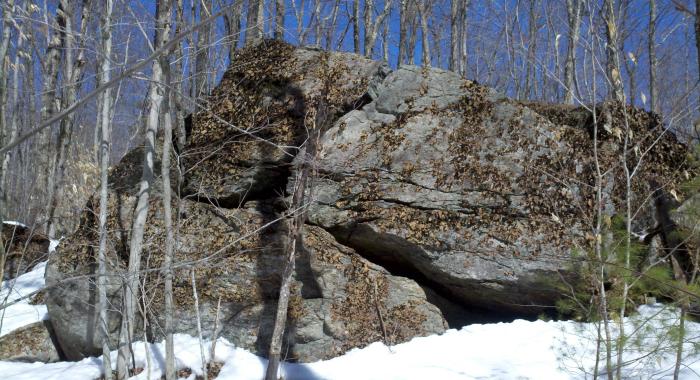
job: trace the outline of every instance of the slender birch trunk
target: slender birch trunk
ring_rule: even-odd
[[[408,65],[415,65],[415,52],[417,44],[417,39],[418,35],[417,31],[419,23],[417,12],[416,10],[417,8],[416,0],[409,0],[411,5],[409,9],[410,13],[409,29],[410,37],[407,43]]]
[[[381,14],[378,15],[376,19],[372,23],[372,14],[374,11],[374,0],[365,0],[365,30],[364,53],[365,56],[371,58],[375,46],[379,31],[385,20],[389,15],[391,11],[392,0],[385,0],[384,7]]]
[[[566,92],[564,102],[568,104],[574,104],[575,85],[574,83],[576,72],[576,51],[579,39],[580,32],[582,5],[582,0],[566,0],[569,32],[568,38],[567,55],[565,66],[564,81]]]
[[[193,73],[195,86],[194,98],[199,99],[209,92],[208,80],[209,64],[210,25],[207,25],[200,29],[197,35],[197,49],[195,57],[196,64],[195,62],[196,71]],[[200,6],[200,21],[211,16],[211,7],[212,5],[210,1],[201,1]]]
[[[696,49],[698,64],[698,69],[699,81],[700,79],[700,0],[696,0],[695,3],[695,31],[696,45]]]
[[[625,99],[622,80],[619,66],[620,62],[618,27],[615,13],[614,0],[604,0],[604,17],[607,42],[606,49],[606,56],[607,60],[606,67],[607,80],[609,81],[609,96],[612,100],[624,103]]]
[[[532,88],[536,86],[535,77],[536,72],[535,67],[535,59],[537,36],[537,20],[538,16],[537,14],[538,0],[530,0],[528,18],[528,42],[526,67],[525,88],[524,87],[525,94],[524,98],[529,99],[533,98],[534,89]]]
[[[399,32],[398,54],[397,61],[397,67],[399,67],[405,63],[406,48],[407,26],[406,24],[408,7],[408,0],[399,0],[399,21],[400,19]]]
[[[470,2],[469,0],[464,0],[461,13],[459,33],[459,42],[461,46],[460,50],[461,56],[458,70],[461,75],[466,78],[467,76],[468,54],[467,51],[467,35],[468,17],[467,12]]]
[[[83,71],[86,61],[85,56],[87,33],[92,14],[92,0],[82,0],[81,4],[80,19],[78,26],[79,38],[77,47],[75,43],[72,12],[75,8],[70,0],[60,0],[59,5],[59,11],[64,13],[65,26],[63,34],[65,50],[64,57],[64,68],[62,104],[72,104],[76,101],[82,78]],[[70,115],[59,122],[58,148],[55,153],[53,171],[49,177],[49,196],[47,209],[48,217],[48,236],[54,239],[59,221],[56,214],[63,197],[63,182],[65,175],[67,158],[72,140],[74,125],[74,117]]]
[[[353,3],[352,14],[353,36],[353,46],[355,54],[360,54],[360,32],[359,28],[360,6],[359,7],[360,1],[358,0],[354,0]]]
[[[44,15],[48,26],[51,30],[50,36],[47,32],[47,46],[42,65],[43,82],[41,96],[41,105],[40,116],[42,121],[47,120],[60,109],[60,99],[56,93],[56,84],[58,80],[61,57],[61,52],[64,48],[63,44],[64,40],[62,35],[65,25],[64,13],[57,11],[54,21],[49,25],[48,13]],[[49,199],[48,189],[52,188],[49,183],[49,179],[52,175],[53,171],[51,159],[52,145],[52,136],[51,129],[45,129],[39,133],[37,147],[35,150],[38,175],[37,181],[37,185]],[[49,223],[48,210],[45,209],[42,223],[47,234],[49,231]]]
[[[333,40],[337,25],[337,18],[339,10],[340,0],[334,0],[333,7],[331,14],[331,18],[329,28],[325,31],[326,37],[326,50],[333,50]]]
[[[321,48],[321,29],[322,25],[321,10],[321,0],[314,0],[314,8],[313,12],[311,16],[311,22],[309,26],[313,25],[314,29],[314,44],[316,48]]]
[[[276,13],[274,37],[275,39],[282,40],[284,39],[285,17],[285,0],[276,0]]]
[[[422,63],[423,67],[431,67],[431,60],[429,40],[428,13],[428,7],[427,0],[417,0],[416,4],[417,4],[421,27],[422,45],[421,43],[422,55]]]
[[[131,359],[131,341],[134,335],[134,326],[136,322],[136,311],[138,303],[140,276],[141,252],[143,248],[143,240],[144,230],[149,208],[149,200],[154,177],[155,140],[157,132],[161,104],[163,99],[163,91],[161,84],[163,77],[160,63],[156,60],[152,64],[151,84],[148,93],[148,115],[146,120],[145,141],[145,146],[142,177],[140,183],[140,190],[133,222],[130,239],[128,271],[124,291],[123,314],[120,335],[120,345],[117,364],[118,379],[126,379],[129,375],[129,367]],[[166,44],[169,38],[170,30],[171,0],[158,0],[156,7],[156,25],[154,49],[158,50]]]
[[[461,12],[462,0],[451,0],[450,5],[450,59],[448,67],[450,71],[459,71],[460,48],[461,44],[460,38],[461,20]]]
[[[172,97],[169,61],[165,55],[160,58],[160,67],[165,79],[165,93],[162,105],[163,143],[162,148],[161,171],[163,198],[163,217],[166,234],[163,268],[164,278],[164,299],[166,364],[166,380],[177,380],[175,364],[174,341],[175,324],[173,318],[174,314],[173,289],[173,271],[172,267],[174,254],[174,238],[172,220],[170,165],[173,138],[171,101]]]
[[[242,1],[236,1],[236,2],[230,11],[226,12],[224,19],[227,36],[227,41],[229,56],[229,65],[234,61],[235,52],[237,48],[240,38],[241,29]]]
[[[107,308],[108,304],[106,284],[106,252],[108,236],[107,225],[108,193],[108,172],[111,140],[110,131],[110,109],[113,103],[111,96],[111,89],[107,89],[100,98],[100,118],[97,123],[101,131],[101,139],[99,156],[101,186],[100,191],[99,231],[98,272],[98,279],[97,283],[98,297],[99,329],[102,351],[104,378],[108,380],[112,380],[112,370],[109,340]],[[99,59],[100,65],[99,85],[103,85],[110,80],[112,42],[112,33],[111,28],[112,22],[113,0],[106,0],[104,6],[101,19],[101,43],[102,51]]]
[[[0,138],[0,144],[5,144],[8,131],[6,120],[6,112],[7,102],[5,101],[7,89],[7,73],[5,64],[10,40],[11,22],[14,12],[14,0],[9,0],[2,9],[3,13],[2,26],[2,39],[0,42]],[[7,214],[7,191],[6,187],[7,181],[7,168],[4,162],[9,162],[9,152],[3,156],[3,162],[0,174],[0,228]],[[4,278],[5,258],[6,260],[5,244],[0,233],[0,279]],[[19,69],[15,66],[15,71]],[[17,86],[16,80],[14,85]]]
[[[659,112],[658,103],[658,94],[656,70],[657,66],[656,49],[656,25],[657,19],[656,0],[649,0],[649,19],[648,34],[649,76],[650,110],[657,113]]]

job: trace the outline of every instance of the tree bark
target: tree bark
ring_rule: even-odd
[[[353,0],[353,6],[352,10],[353,14],[352,18],[353,32],[353,46],[355,54],[360,54],[360,41],[359,18],[360,14],[359,5],[359,0]]]
[[[699,76],[698,80],[700,80],[700,0],[696,0],[695,5],[695,31],[696,45],[696,49],[698,64],[698,74]]]
[[[154,177],[155,139],[157,133],[160,109],[163,98],[162,80],[163,76],[160,63],[156,60],[152,65],[151,83],[148,93],[148,115],[146,120],[145,137],[145,146],[142,175],[140,182],[140,190],[133,222],[130,239],[128,271],[125,283],[122,322],[120,334],[120,345],[117,364],[118,379],[126,379],[129,375],[129,367],[131,359],[131,340],[133,336],[139,293],[141,254],[143,246],[143,235],[149,207],[149,199]],[[171,4],[170,0],[158,0],[156,7],[156,24],[154,49],[157,50],[161,48],[168,42],[170,30],[170,24]]]
[[[623,86],[620,70],[620,60],[619,45],[618,28],[615,13],[614,0],[604,0],[604,17],[607,41],[606,52],[607,59],[606,68],[607,79],[609,82],[609,98],[615,101],[621,102],[625,101]]]
[[[102,349],[104,380],[112,380],[112,374],[111,357],[110,353],[107,310],[108,304],[106,284],[107,271],[106,266],[106,252],[108,236],[107,223],[108,195],[108,174],[111,138],[110,133],[110,110],[112,106],[111,89],[107,89],[100,98],[100,117],[97,124],[101,130],[101,139],[99,155],[100,175],[100,196],[99,229],[98,274],[97,288],[98,294],[99,331]],[[103,85],[109,81],[111,68],[112,33],[111,31],[113,4],[113,0],[106,0],[104,6],[101,19],[101,45],[99,85]]]
[[[565,65],[565,90],[566,92],[564,102],[568,104],[574,104],[575,88],[576,62],[576,51],[580,35],[580,31],[582,6],[582,0],[566,0],[569,32],[567,51],[567,57]]]
[[[43,79],[40,116],[42,121],[49,119],[60,107],[60,99],[56,93],[56,85],[58,78],[64,39],[62,35],[65,27],[65,18],[62,12],[57,11],[53,23],[47,25],[51,30],[50,36],[47,35],[47,45],[44,59],[41,63],[42,69]],[[39,134],[37,146],[35,150],[35,161],[38,173],[37,186],[41,191],[45,191],[44,195],[50,200],[49,189],[53,187],[49,184],[49,179],[52,175],[53,171],[51,159],[52,146],[51,142],[52,138],[50,130],[44,130]],[[43,210],[44,218],[41,222],[43,225],[46,233],[48,233],[49,227],[49,222],[48,209]],[[47,22],[48,24],[48,15],[45,15]]]
[[[529,99],[533,99],[534,88],[536,85],[535,73],[536,75],[535,65],[536,53],[537,31],[537,20],[538,16],[537,12],[538,2],[537,0],[530,0],[528,20],[528,41],[525,86],[525,94],[524,98]]]
[[[63,35],[65,48],[64,59],[64,68],[62,104],[72,104],[76,101],[78,92],[81,86],[83,70],[86,62],[84,54],[88,27],[91,20],[91,13],[92,4],[91,0],[83,0],[81,6],[81,17],[78,26],[80,39],[76,48],[74,41],[74,35],[72,15],[72,11],[75,7],[71,8],[72,0],[60,0],[59,5],[59,13],[62,9],[64,14],[65,28]],[[66,164],[72,139],[74,124],[74,119],[71,115],[61,120],[59,125],[58,146],[54,159],[53,170],[49,178],[48,227],[48,238],[55,238],[57,226],[60,220],[56,215],[59,206],[63,197],[63,184],[66,168]],[[79,53],[74,57],[74,51]]]
[[[648,35],[649,75],[650,109],[652,112],[659,113],[658,104],[658,94],[656,70],[657,66],[656,49],[656,44],[655,40],[657,16],[656,4],[656,0],[649,0],[649,18]]]
[[[450,71],[459,71],[459,61],[461,56],[460,51],[461,43],[460,39],[461,23],[461,9],[463,5],[463,0],[451,0],[450,13],[450,59],[448,67]]]
[[[162,105],[163,142],[162,146],[161,171],[163,198],[163,217],[166,234],[163,268],[164,278],[164,298],[165,332],[166,337],[165,342],[166,355],[165,368],[166,380],[173,380],[177,379],[175,364],[174,341],[175,323],[173,318],[174,314],[173,299],[173,271],[172,267],[174,254],[174,238],[172,220],[170,168],[170,161],[173,139],[171,101],[172,97],[169,61],[167,56],[161,56],[160,67],[165,79],[165,93]]]
[[[225,13],[224,20],[228,41],[227,41],[229,56],[229,64],[233,63],[236,49],[240,40],[241,25],[242,5],[242,1],[237,1],[231,9]]]
[[[427,4],[427,0],[417,0],[416,4],[417,4],[420,19],[421,29],[422,42],[421,46],[422,52],[422,63],[423,67],[431,67],[431,60],[429,40],[428,15],[427,13],[429,4]]]
[[[337,18],[339,10],[340,0],[334,0],[333,7],[331,14],[331,19],[329,28],[325,31],[326,37],[326,50],[333,50],[333,40],[337,25]]]
[[[2,39],[0,42],[0,137],[0,143],[5,144],[6,136],[8,132],[6,121],[6,110],[7,104],[6,100],[7,84],[7,76],[5,68],[5,64],[10,40],[11,24],[11,19],[14,13],[14,0],[9,0],[2,9],[3,13],[2,26]],[[9,152],[2,156],[3,162],[0,174],[0,228],[7,214],[7,199],[6,180],[7,170],[5,162],[9,162]],[[4,278],[4,272],[6,256],[4,240],[2,238],[2,234],[0,234],[0,279]],[[19,69],[15,66],[15,71]]]
[[[374,10],[374,0],[365,0],[365,36],[364,53],[366,57],[371,58],[375,46],[379,31],[385,20],[389,15],[391,11],[392,0],[385,0],[385,4],[382,13],[378,15],[376,19],[372,23],[372,14]]]
[[[194,76],[195,89],[194,98],[198,100],[209,92],[208,83],[209,61],[210,26],[208,25],[199,30],[197,35],[196,64],[195,62],[196,69]],[[200,21],[211,16],[211,7],[212,5],[210,1],[200,1]]]
[[[400,11],[399,17],[400,21],[399,28],[399,41],[398,48],[397,67],[402,66],[405,62],[406,48],[407,40],[406,42],[407,34],[407,24],[408,0],[399,0],[400,2],[399,13]]]
[[[276,16],[275,27],[274,38],[280,40],[284,40],[284,34],[285,12],[285,0],[276,0]]]

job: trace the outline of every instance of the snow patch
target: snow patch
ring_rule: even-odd
[[[44,276],[46,261],[36,265],[33,270],[22,275],[14,279],[3,281],[0,290],[0,305],[13,304],[0,310],[0,324],[1,322],[0,336],[3,336],[15,330],[27,325],[43,320],[47,318],[47,310],[45,305],[33,305],[29,304],[30,299],[29,295],[45,287]]]

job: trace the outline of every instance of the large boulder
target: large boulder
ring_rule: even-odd
[[[324,126],[312,181],[304,237],[298,244],[285,345],[288,359],[307,361],[327,358],[380,339],[392,345],[417,336],[442,332],[448,325],[485,320],[485,312],[502,318],[533,316],[551,307],[561,295],[554,281],[573,275],[573,252],[587,250],[595,239],[591,232],[596,208],[593,126],[599,125],[598,161],[602,171],[602,209],[608,217],[622,212],[625,184],[621,179],[624,119],[631,123],[627,163],[634,166],[644,157],[632,183],[636,231],[648,227],[655,219],[648,193],[655,183],[675,184],[677,172],[685,170],[684,149],[652,114],[611,103],[590,108],[518,103],[447,71],[406,66],[391,73],[384,64],[350,54],[291,47],[283,43],[267,41],[241,50],[202,111],[190,117],[184,146],[179,147],[184,169],[184,190],[173,200],[176,258],[175,288],[177,332],[196,334],[192,273],[198,294],[203,334],[212,337],[218,313],[220,336],[262,355],[267,353],[289,236],[289,196],[308,132],[319,120]],[[95,276],[96,264],[98,196],[89,201],[77,232],[65,240],[46,268],[47,306],[61,348],[70,359],[98,354]],[[142,149],[130,153],[111,171],[108,227],[111,239],[107,249],[110,345],[115,346],[119,328],[123,275],[128,261],[130,229],[138,192]],[[152,192],[141,263],[144,299],[135,337],[153,340],[162,338],[163,304],[161,269],[165,238],[160,184],[156,180]]]
[[[595,157],[593,153],[593,112],[576,107],[517,103],[479,85],[442,70],[404,67],[391,73],[379,87],[374,101],[341,117],[323,136],[317,165],[319,174],[312,186],[317,201],[311,208],[308,221],[331,232],[339,241],[387,268],[401,268],[462,304],[533,316],[552,306],[561,295],[554,284],[562,276],[571,276],[573,252],[591,249],[595,210]],[[598,162],[604,175],[602,207],[607,219],[623,212],[625,183],[622,169],[624,120],[629,120],[631,132],[627,159],[632,171],[644,152],[644,158],[631,183],[636,232],[653,225],[653,208],[649,199],[654,179],[666,184],[677,184],[676,176],[685,169],[685,147],[649,113],[611,103],[597,106],[600,123]]]

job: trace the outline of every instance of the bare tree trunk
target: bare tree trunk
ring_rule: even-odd
[[[0,42],[0,144],[4,145],[8,132],[6,121],[6,110],[7,104],[6,100],[7,84],[6,66],[5,64],[10,40],[11,22],[14,12],[14,0],[8,0],[2,9],[3,13],[2,26],[2,39]],[[6,187],[7,181],[7,168],[5,162],[9,162],[9,152],[2,157],[3,162],[0,174],[0,228],[7,214],[7,191]],[[5,244],[0,233],[0,279],[4,279],[4,272],[6,257]],[[15,66],[15,72],[19,69]],[[15,87],[17,85],[15,80]]]
[[[242,1],[236,1],[232,9],[225,14],[224,19],[225,26],[228,39],[227,43],[229,51],[229,65],[234,61],[234,55],[240,39],[241,27]],[[178,82],[176,78],[175,82]],[[177,27],[180,28],[179,24]]]
[[[262,39],[265,34],[265,25],[264,21],[265,15],[265,11],[264,7],[265,3],[264,0],[258,0],[257,4],[258,8],[257,13],[256,32],[256,36],[258,40]]]
[[[259,8],[258,3],[263,0],[248,0],[246,18],[247,22],[246,23],[245,44],[248,45],[255,42],[259,38],[258,33],[258,14]]]
[[[423,67],[431,67],[431,61],[429,41],[428,14],[428,10],[429,4],[427,4],[427,0],[417,0],[416,2],[418,9],[420,19],[421,27],[422,45],[421,43],[422,55],[422,63]]]
[[[400,0],[399,17],[400,21],[399,28],[399,39],[398,48],[397,67],[399,67],[405,63],[406,48],[407,40],[406,42],[407,32],[407,24],[408,0]]]
[[[314,43],[315,47],[320,48],[321,46],[321,29],[322,25],[321,10],[321,0],[314,0],[314,9],[311,18],[311,23],[313,23],[309,25],[310,28],[312,24],[314,28]]]
[[[75,47],[72,15],[71,0],[60,0],[59,5],[59,12],[64,12],[65,28],[63,36],[65,49],[64,58],[64,72],[63,83],[64,91],[62,97],[62,104],[73,104],[76,100],[82,77],[83,70],[86,60],[84,54],[88,27],[90,22],[92,5],[90,0],[83,0],[80,21],[78,27],[80,38],[77,47]],[[73,132],[74,125],[72,116],[68,116],[60,122],[58,141],[58,147],[54,160],[53,171],[49,177],[49,200],[47,208],[48,218],[48,234],[50,238],[54,238],[59,220],[56,217],[56,213],[63,196],[63,182],[65,175],[65,167]],[[74,59],[74,50],[77,50],[78,54]]]
[[[166,234],[163,268],[164,278],[164,288],[165,342],[165,372],[166,380],[173,380],[177,379],[175,364],[174,341],[175,324],[173,317],[174,313],[173,300],[173,271],[172,266],[174,254],[174,238],[172,222],[170,163],[173,136],[171,103],[172,97],[169,61],[167,55],[162,55],[159,61],[161,70],[165,79],[165,92],[162,103],[162,111],[163,139],[161,165],[161,171],[163,199],[163,217]]]
[[[284,40],[284,33],[285,11],[285,0],[276,0],[276,16],[275,27],[274,38],[280,40]]]
[[[538,16],[537,14],[538,0],[530,0],[528,20],[528,38],[527,59],[526,66],[525,89],[525,94],[524,98],[529,99],[533,98],[533,87],[536,86],[535,79],[535,59],[537,36],[537,20]]]
[[[198,340],[200,351],[200,359],[202,363],[203,375],[203,380],[208,380],[208,376],[207,371],[208,366],[206,360],[205,352],[204,348],[200,314],[199,307],[199,301],[195,278],[195,271],[192,267],[191,274],[191,281],[193,296],[198,336]]]
[[[698,64],[698,69],[699,81],[700,79],[700,0],[696,0],[695,3],[695,31],[696,45],[696,49]]]
[[[353,0],[353,10],[352,8],[353,15],[352,19],[353,29],[353,43],[354,53],[360,54],[360,40],[359,19],[360,13],[359,0]]]
[[[100,192],[99,230],[98,273],[97,285],[98,295],[99,331],[102,349],[104,380],[112,380],[112,374],[111,357],[110,353],[107,310],[108,304],[106,284],[107,271],[106,266],[106,253],[108,236],[107,223],[108,195],[108,174],[111,138],[110,133],[110,109],[113,103],[111,97],[111,89],[107,89],[100,98],[100,117],[97,124],[101,130],[101,140],[99,157],[101,187]],[[110,77],[111,63],[112,37],[111,25],[112,21],[113,0],[106,0],[101,19],[101,45],[99,85],[103,85],[109,81]]]
[[[470,2],[469,0],[464,0],[460,20],[459,38],[460,40],[459,42],[461,46],[460,50],[461,56],[458,70],[465,79],[467,76],[468,54],[467,51],[467,33],[468,19],[467,12]]]
[[[621,102],[625,101],[623,86],[620,71],[620,62],[619,43],[618,30],[615,13],[614,0],[604,0],[604,17],[607,41],[606,50],[607,60],[606,69],[607,79],[610,83],[609,92],[609,96],[612,100]]]
[[[382,38],[383,60],[388,63],[389,59],[389,23],[388,21],[384,23]]]
[[[374,11],[374,0],[365,0],[365,34],[364,53],[366,57],[371,57],[375,46],[378,33],[386,18],[390,14],[391,10],[392,0],[385,0],[385,5],[382,13],[378,15],[374,22],[372,22],[372,15]]]
[[[417,0],[408,0],[411,1],[410,12],[410,30],[410,37],[408,41],[407,49],[408,57],[408,64],[413,65],[415,64],[415,51],[417,44],[417,39],[418,35],[417,31],[419,23],[419,19],[417,13],[417,7],[418,9]]]
[[[333,7],[331,14],[331,19],[329,27],[325,30],[326,38],[326,50],[333,50],[333,43],[334,35],[337,25],[337,18],[339,10],[339,6],[340,2],[339,0],[334,0]]]
[[[294,272],[296,251],[301,246],[304,223],[306,219],[306,192],[307,185],[313,178],[319,140],[328,118],[327,99],[321,99],[316,107],[314,120],[314,124],[310,130],[306,147],[298,168],[290,209],[292,215],[286,249],[287,253],[287,260],[282,277],[274,327],[268,356],[269,360],[264,380],[277,380],[283,337],[285,329],[292,277]],[[325,83],[326,88],[324,93],[328,94],[330,90],[328,87],[329,83]]]
[[[46,120],[54,114],[60,107],[60,100],[56,93],[56,84],[58,80],[59,70],[64,39],[62,37],[65,26],[65,19],[63,13],[57,12],[54,22],[46,25],[52,29],[50,36],[47,34],[48,43],[42,64],[43,80],[41,100],[42,105],[40,113],[41,121]],[[51,129],[46,129],[39,134],[37,148],[35,151],[38,176],[37,185],[48,196],[48,189],[52,188],[49,183],[49,179],[52,175],[53,171],[52,164],[50,159],[52,150],[52,142]],[[48,210],[43,210],[45,219],[43,221],[45,230],[48,234],[49,226]],[[45,14],[46,21],[48,24],[48,14]]]
[[[659,113],[658,104],[658,93],[656,73],[657,62],[656,53],[656,43],[655,38],[657,17],[656,4],[656,0],[649,0],[649,14],[648,37],[649,72],[650,109],[653,112]]]
[[[304,4],[304,0],[299,0],[299,7],[296,6],[297,0],[291,2],[294,12],[296,20],[297,26],[297,37],[300,45],[304,45],[304,38],[306,32],[304,28],[304,15],[305,11]]]
[[[580,32],[582,5],[582,0],[566,0],[569,32],[567,51],[567,57],[565,65],[565,90],[566,92],[564,102],[568,104],[574,104],[574,96],[575,86],[574,82],[576,73],[576,51],[579,39]]]
[[[194,74],[193,72],[195,87],[194,98],[198,99],[209,92],[208,83],[209,62],[210,26],[208,25],[199,30],[197,37],[196,64],[195,62],[196,70]],[[211,16],[211,1],[200,1],[200,21]]]
[[[184,152],[186,141],[185,117],[186,109],[183,99],[183,78],[185,70],[185,61],[183,58],[185,54],[183,42],[179,41],[174,51],[174,61],[178,63],[175,66],[173,78],[174,88],[169,99],[174,106],[176,118],[176,125],[174,133],[176,134],[177,152]],[[179,35],[185,25],[184,18],[184,7],[183,0],[176,0],[176,16],[175,33]],[[236,29],[240,27],[238,18],[235,23],[231,23],[229,19],[230,12],[226,12],[224,19],[226,27],[226,32],[229,39],[238,35],[238,32],[232,34],[230,25],[235,25]],[[232,57],[237,43],[237,39],[233,41],[229,40],[228,43],[230,60]],[[178,161],[179,175],[183,170],[180,161]],[[180,175],[178,178],[178,184],[181,184]],[[238,5],[242,2],[236,1]],[[240,12],[237,16],[240,17]]]
[[[450,71],[459,71],[459,60],[461,56],[459,51],[461,46],[460,36],[461,22],[461,14],[462,0],[451,0],[450,13],[450,59],[448,67]]]
[[[13,75],[12,101],[2,100],[0,107],[0,128],[1,134],[0,143],[9,134],[9,141],[16,139],[19,129],[19,118],[23,111],[21,105],[19,96],[20,86],[20,82],[26,86],[28,81],[24,81],[24,78],[20,79],[20,72],[28,72],[31,68],[33,63],[31,55],[21,53],[24,48],[24,41],[31,46],[31,42],[24,29],[26,24],[23,23],[18,25],[17,53],[15,57]],[[10,162],[13,160],[14,152],[7,152],[3,158],[2,167],[0,170],[0,222],[10,213],[8,198],[8,194],[10,185],[7,179],[10,167]],[[4,110],[9,104],[13,105],[14,109],[11,116],[8,131],[6,127],[7,123],[6,114]],[[0,237],[0,256],[3,256],[4,245]],[[22,12],[26,12],[28,7],[25,1]],[[5,81],[0,78],[0,86],[4,85]],[[8,15],[12,16],[13,12],[8,11]],[[0,96],[0,99],[6,98],[6,96]],[[29,114],[31,120],[31,110]],[[0,278],[3,278],[1,272]],[[24,70],[20,69],[24,66]]]
[[[143,246],[143,235],[149,207],[149,199],[154,177],[155,140],[157,132],[160,109],[163,98],[162,83],[163,75],[159,61],[153,61],[151,83],[148,94],[148,115],[146,120],[145,141],[145,151],[143,161],[143,169],[138,199],[131,232],[128,271],[124,292],[123,313],[117,367],[119,380],[126,379],[129,375],[128,365],[131,360],[131,340],[133,336],[139,292],[141,253]],[[156,24],[154,49],[157,50],[164,46],[169,38],[170,30],[171,0],[158,0],[156,7]]]

